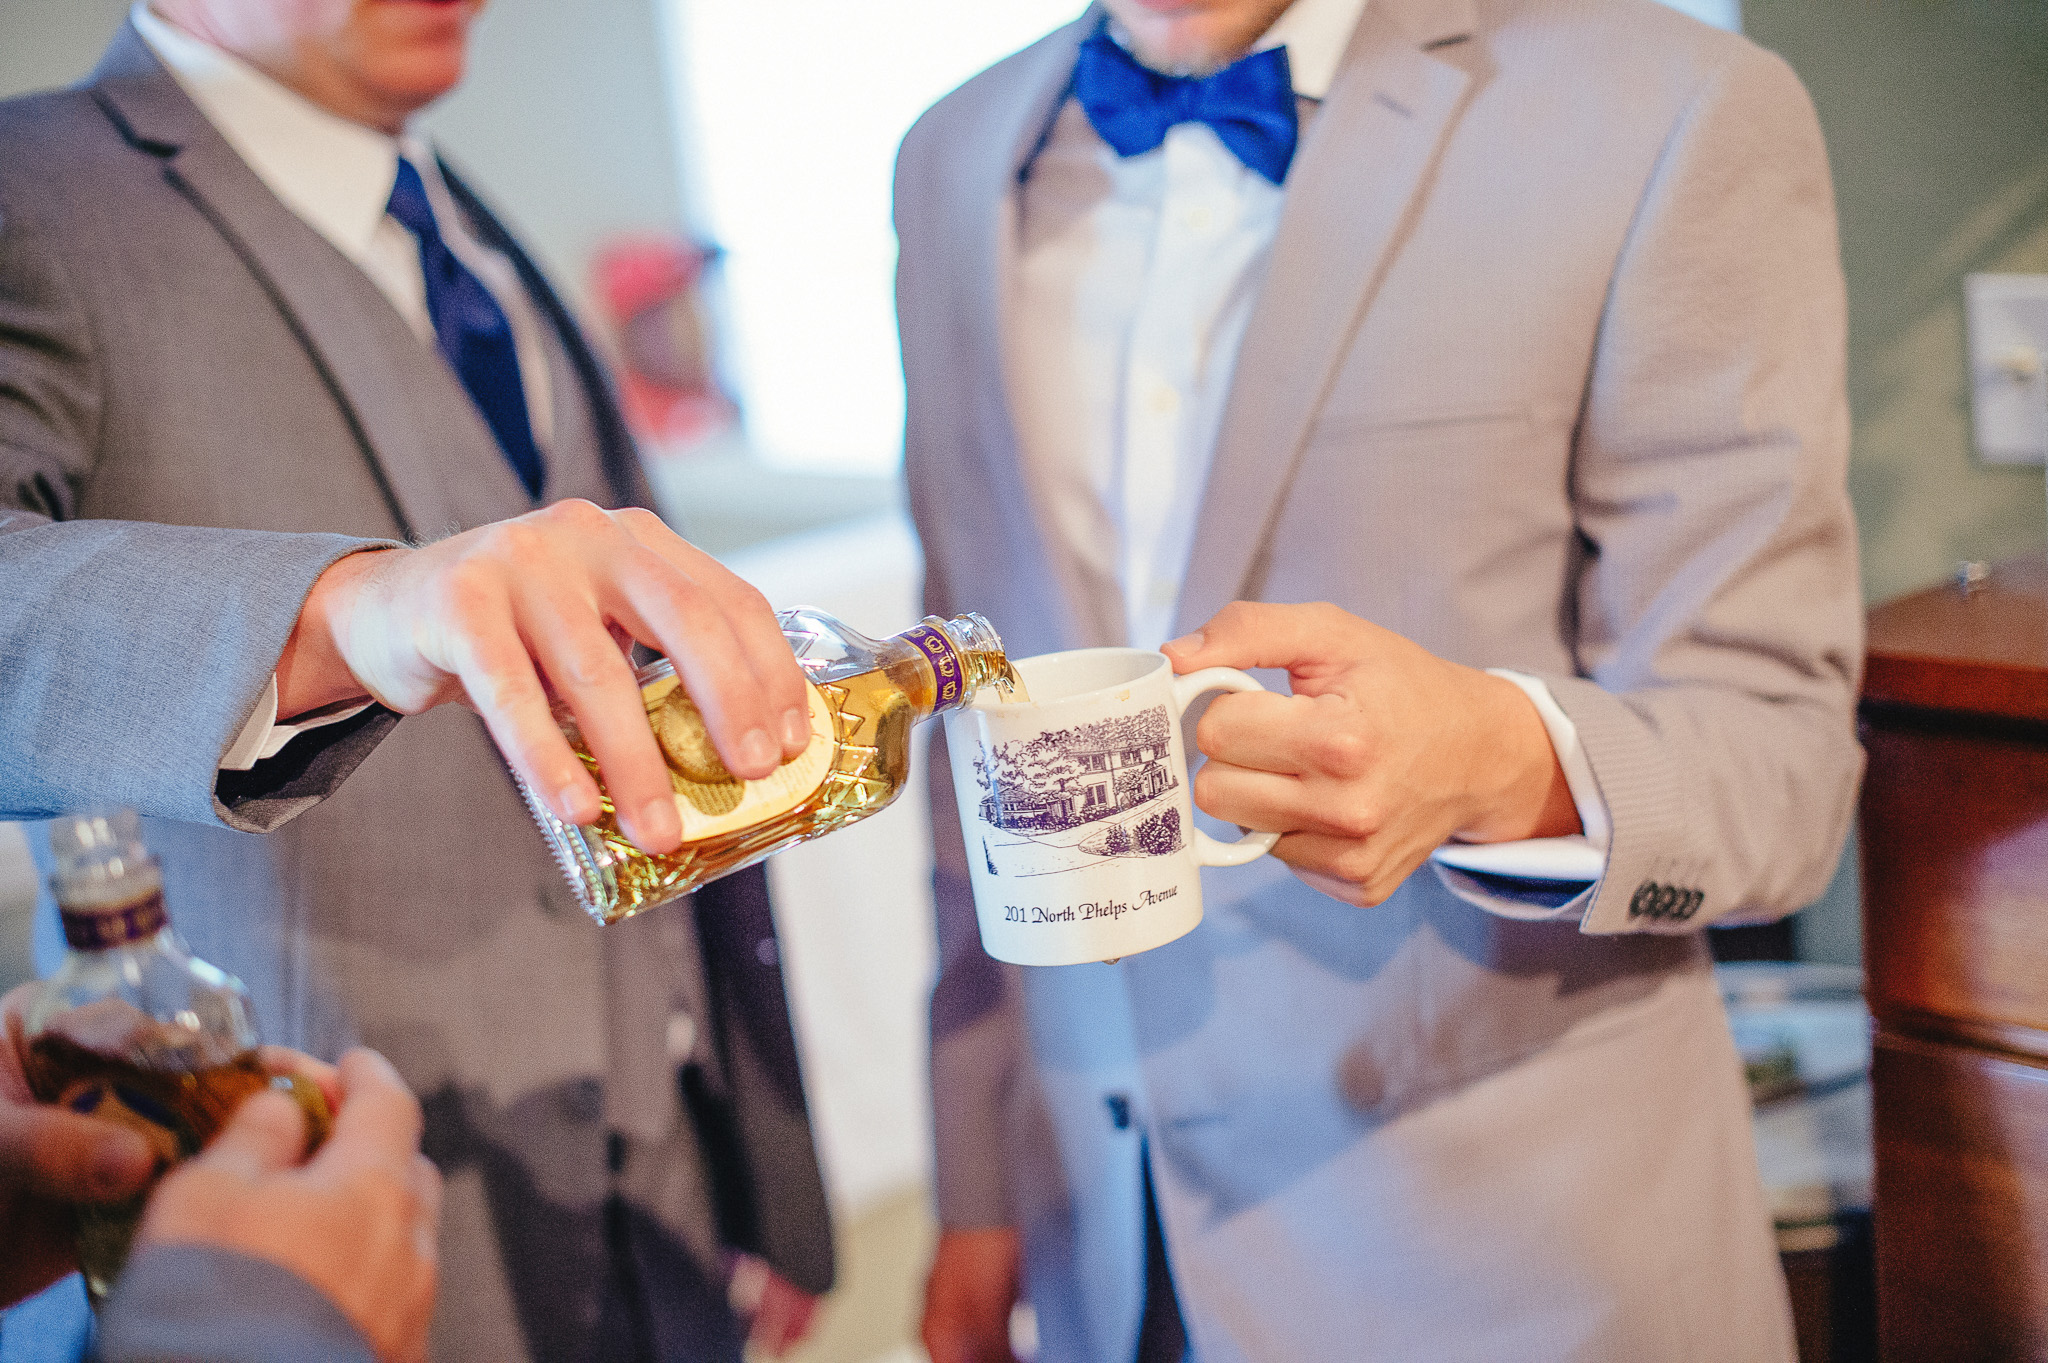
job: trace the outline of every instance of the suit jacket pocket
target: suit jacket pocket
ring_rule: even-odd
[[[1533,401],[1485,401],[1433,404],[1391,404],[1327,409],[1314,426],[1312,441],[1337,440],[1399,441],[1405,438],[1454,438],[1490,427],[1535,429],[1568,424],[1576,418],[1575,405],[1541,398]]]
[[[1276,521],[1257,591],[1270,600],[1328,600],[1461,662],[1519,659],[1532,666],[1566,662],[1558,652],[1559,607],[1569,570],[1574,522],[1569,490],[1571,424],[1561,405],[1524,402],[1331,406],[1313,432]]]

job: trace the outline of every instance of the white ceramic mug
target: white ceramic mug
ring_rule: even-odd
[[[1280,835],[1257,832],[1226,844],[1195,828],[1181,717],[1188,704],[1206,692],[1263,690],[1254,678],[1236,669],[1210,668],[1177,678],[1161,653],[1129,648],[1096,648],[1044,655],[1014,662],[1032,700],[1004,704],[985,688],[971,705],[946,715],[946,734],[982,939],[990,956],[1021,965],[1060,965],[1111,960],[1163,945],[1191,931],[1202,919],[1200,867],[1242,865],[1268,852]]]

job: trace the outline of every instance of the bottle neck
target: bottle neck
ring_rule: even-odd
[[[169,926],[161,888],[157,887],[143,894],[121,902],[59,902],[60,919],[67,945],[74,951],[100,951],[121,948],[148,941]]]
[[[931,667],[935,678],[934,714],[964,706],[983,686],[1006,684],[1014,679],[999,636],[985,619],[972,613],[948,619],[931,616],[898,637],[913,646]]]

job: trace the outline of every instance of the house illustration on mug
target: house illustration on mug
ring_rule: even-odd
[[[983,821],[996,828],[1027,835],[1067,830],[1115,816],[1154,800],[1177,786],[1171,767],[1169,721],[1165,706],[1142,712],[1042,733],[1029,740],[1000,744],[976,760],[975,767],[983,792],[979,811]]]

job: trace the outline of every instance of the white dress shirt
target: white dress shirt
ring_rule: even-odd
[[[1154,151],[1123,159],[1095,134],[1077,100],[1067,100],[1025,180],[1007,342],[1013,411],[1025,479],[1067,595],[1096,636],[1156,649],[1170,634],[1239,347],[1265,275],[1286,192],[1239,162],[1205,124],[1176,124]],[[1530,696],[1557,752],[1584,828],[1582,836],[1487,845],[1448,845],[1437,853],[1440,874],[1458,894],[1494,912],[1522,918],[1577,917],[1605,863],[1610,819],[1574,728],[1540,679],[1497,670]],[[1367,0],[1295,0],[1256,47],[1286,47],[1304,130],[1333,79]],[[1563,883],[1556,893],[1502,894],[1468,872]]]
[[[445,244],[491,292],[508,318],[535,444],[546,458],[554,429],[551,382],[541,320],[508,257],[476,241],[444,181],[432,151],[410,135],[394,137],[326,111],[237,58],[167,22],[139,2],[129,16],[140,35],[201,112],[272,193],[364,273],[393,306],[430,354],[437,353],[417,238],[386,211],[402,154],[418,169]],[[245,770],[282,749],[297,733],[346,719],[366,708],[360,704],[332,707],[286,724],[277,724],[277,690],[274,676],[220,764],[223,770]]]

